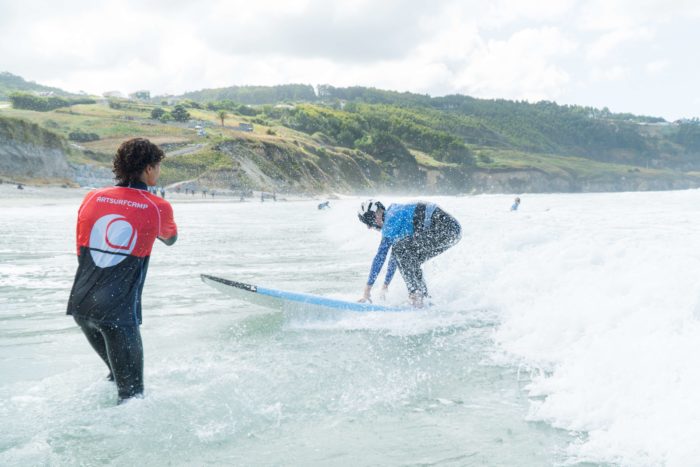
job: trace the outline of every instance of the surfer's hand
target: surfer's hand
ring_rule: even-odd
[[[362,298],[358,300],[358,302],[363,303],[367,302],[372,303],[370,293],[371,295],[371,285],[367,285],[365,288]]]

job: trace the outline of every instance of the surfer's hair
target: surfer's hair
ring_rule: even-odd
[[[165,156],[164,152],[156,145],[144,138],[133,138],[122,143],[119,147],[114,157],[112,170],[116,178],[119,183],[127,183],[139,180],[143,172],[149,165],[154,166],[159,163]]]

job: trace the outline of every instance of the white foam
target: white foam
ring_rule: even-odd
[[[700,209],[697,190],[679,192],[524,196],[519,212],[507,212],[509,196],[487,196],[436,200],[459,218],[464,230],[461,243],[424,267],[428,282],[450,309],[494,309],[500,322],[493,338],[506,361],[529,368],[533,379],[526,389],[533,397],[529,418],[568,430],[584,432],[580,442],[568,448],[572,461],[610,462],[628,465],[694,465],[700,457],[700,367],[697,363],[700,348]],[[336,238],[350,251],[363,250],[368,267],[380,238],[371,232],[361,235],[351,215],[334,218],[334,222],[344,224]],[[375,328],[391,327],[392,332],[421,332],[421,319],[412,319],[404,330],[390,317],[364,317],[324,325]],[[440,318],[434,317],[430,325],[439,326]]]
[[[700,366],[696,365],[700,347],[700,327],[696,318],[700,285],[700,222],[696,191],[669,193],[523,197],[522,212],[509,216],[488,215],[467,238],[473,251],[480,252],[478,265],[467,266],[467,273],[477,270],[483,290],[475,294],[481,302],[499,311],[502,322],[494,337],[501,348],[517,361],[542,370],[527,388],[533,396],[545,396],[533,402],[530,419],[545,421],[563,429],[589,432],[585,440],[569,449],[574,458],[596,462],[620,462],[627,465],[693,465],[700,456],[700,444],[694,441],[700,433]],[[547,204],[551,210],[522,217],[530,209],[537,210]]]

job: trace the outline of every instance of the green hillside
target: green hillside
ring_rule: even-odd
[[[288,101],[294,102],[299,101],[311,101],[315,100],[315,95],[313,87],[309,85],[297,84],[289,84],[291,85],[267,86],[237,86],[222,88],[201,90],[185,93],[180,97],[202,103],[227,100],[246,105],[254,105],[271,104]]]
[[[0,100],[5,100],[14,92],[33,92],[52,93],[57,96],[72,96],[72,94],[57,88],[42,85],[29,81],[24,80],[22,77],[6,72],[0,72]]]
[[[461,193],[487,191],[584,191],[686,188],[700,185],[700,126],[697,120],[671,124],[659,118],[612,113],[604,109],[576,106],[562,106],[552,102],[531,103],[455,96],[436,97],[358,87],[336,88],[329,86],[290,85],[221,88],[188,93],[177,98],[153,98],[151,102],[117,99],[79,104],[71,100],[66,107],[44,112],[3,107],[0,113],[34,123],[81,148],[69,160],[107,166],[117,145],[126,138],[143,135],[164,146],[169,155],[162,167],[165,183],[188,181],[224,188],[310,192],[388,190],[410,193]]]

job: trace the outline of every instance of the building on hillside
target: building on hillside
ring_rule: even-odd
[[[142,101],[146,101],[150,100],[151,96],[150,95],[150,91],[146,90],[140,90],[133,93],[129,94],[129,99],[134,100]]]
[[[237,130],[240,131],[249,132],[253,132],[253,124],[241,122],[238,127]]]

